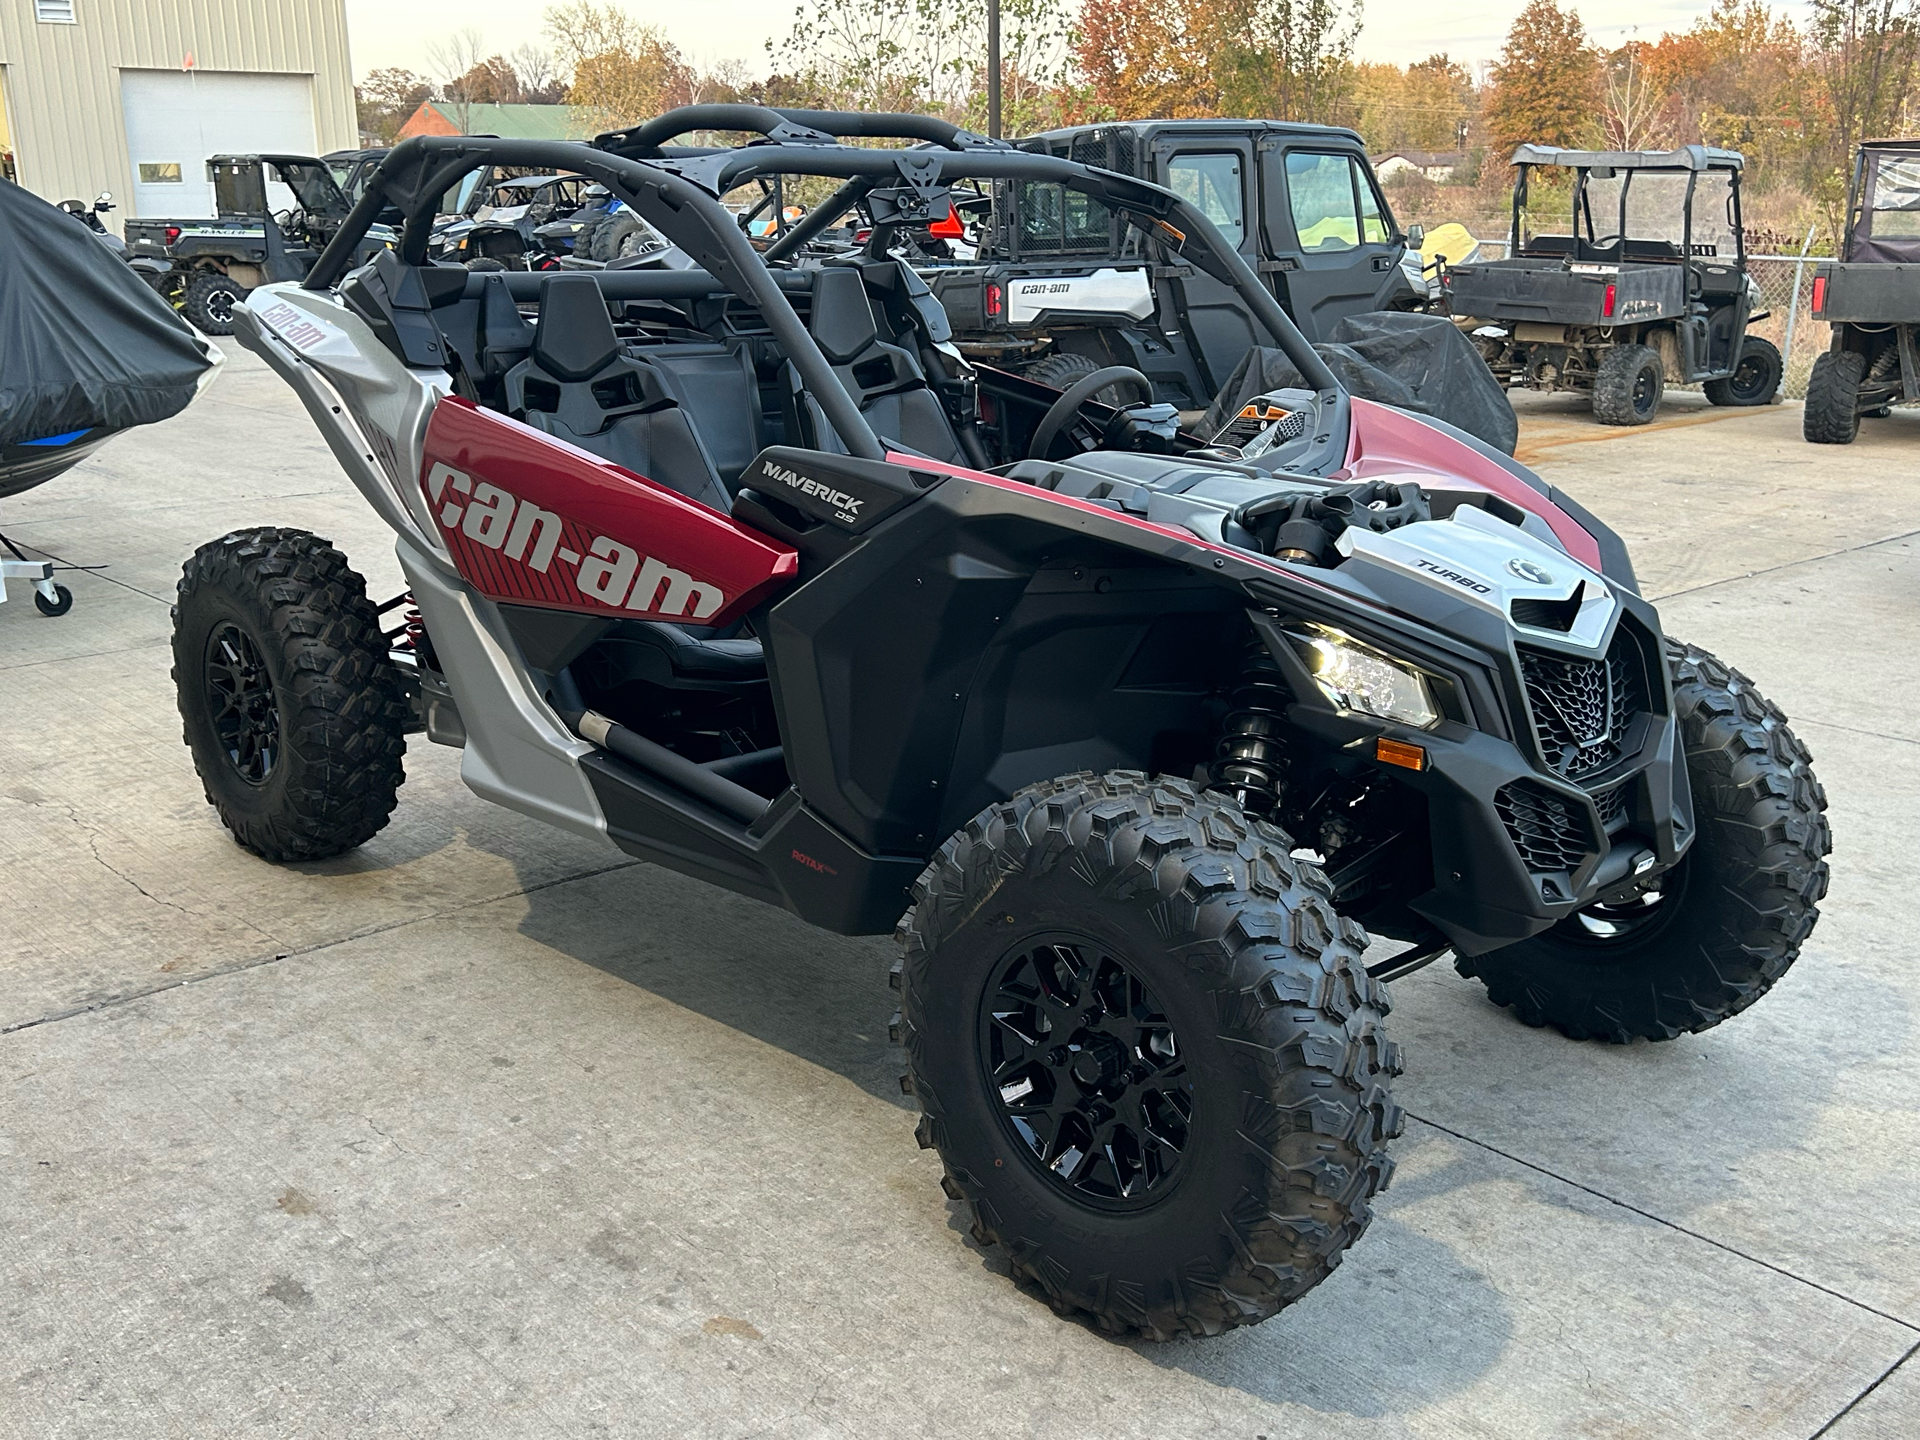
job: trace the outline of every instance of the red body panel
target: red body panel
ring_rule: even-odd
[[[460,574],[489,599],[583,612],[726,626],[797,575],[796,552],[691,499],[564,442],[458,398],[446,398],[435,407],[426,432],[421,484]]]
[[[1598,572],[1602,565],[1597,539],[1535,488],[1475,449],[1423,423],[1417,416],[1356,397],[1351,400],[1352,421],[1346,467],[1347,478],[1357,481],[1415,472],[1482,488],[1542,517],[1573,559]]]

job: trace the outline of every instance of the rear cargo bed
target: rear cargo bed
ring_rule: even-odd
[[[1644,266],[1615,269],[1596,267],[1571,270],[1562,262],[1521,259],[1455,266],[1446,278],[1452,311],[1455,316],[1566,325],[1604,325],[1637,323],[1678,317],[1683,311],[1683,276],[1679,266]],[[1609,285],[1615,290],[1611,315],[1605,313]]]

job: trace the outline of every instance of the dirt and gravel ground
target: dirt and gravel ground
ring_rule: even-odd
[[[1057,1318],[971,1243],[913,1137],[886,1038],[888,942],[851,941],[481,804],[458,783],[455,753],[416,742],[395,823],[351,858],[273,869],[238,851],[216,824],[187,761],[168,677],[168,598],[181,561],[199,542],[245,523],[299,524],[334,538],[385,592],[399,587],[388,543],[282,384],[241,351],[195,409],[0,509],[17,541],[79,565],[71,614],[43,620],[20,590],[0,614],[0,1426],[5,1436],[1037,1436],[1696,1437],[1891,1440],[1920,1428],[1920,985],[1911,938],[1920,919],[1920,413],[1869,423],[1850,450],[1804,446],[1795,406],[1724,414],[1681,395],[1651,430],[1601,431],[1569,400],[1522,397],[1523,455],[1626,534],[1671,630],[1740,664],[1794,716],[1833,798],[1834,878],[1824,920],[1795,971],[1758,1009],[1719,1030],[1664,1046],[1586,1047],[1523,1028],[1438,966],[1394,986],[1410,1126],[1374,1229],[1330,1281],[1273,1323],[1207,1343],[1122,1344]]]

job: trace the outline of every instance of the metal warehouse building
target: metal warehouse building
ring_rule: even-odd
[[[358,144],[343,0],[0,0],[0,158],[10,153],[13,179],[46,199],[91,199],[102,190],[112,190],[121,216],[214,214],[204,161],[213,154],[259,152],[321,153]]]

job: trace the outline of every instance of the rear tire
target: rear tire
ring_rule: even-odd
[[[1856,351],[1829,351],[1817,356],[1812,369],[1803,410],[1803,437],[1811,444],[1849,444],[1857,437],[1859,426],[1859,394],[1867,369],[1867,357]]]
[[[1824,791],[1812,771],[1810,754],[1777,707],[1764,699],[1747,678],[1701,649],[1667,642],[1697,829],[1692,848],[1664,880],[1656,903],[1590,907],[1535,938],[1455,963],[1461,973],[1483,979],[1493,1003],[1511,1008],[1527,1025],[1551,1026],[1573,1039],[1664,1040],[1709,1028],[1752,1005],[1788,970],[1818,918],[1817,904],[1827,891],[1830,839]]]
[[[203,333],[212,336],[230,336],[233,332],[233,311],[249,293],[248,289],[220,272],[203,270],[195,274],[187,283],[182,304],[183,312],[191,323]]]
[[[983,812],[947,842],[913,887],[914,906],[900,923],[900,1028],[923,1117],[916,1135],[945,1161],[947,1194],[968,1204],[977,1241],[1007,1245],[1015,1276],[1040,1288],[1059,1313],[1087,1312],[1102,1329],[1163,1339],[1257,1323],[1303,1295],[1327,1275],[1370,1222],[1370,1201],[1392,1170],[1385,1146],[1404,1124],[1389,1090],[1400,1056],[1383,1031],[1386,997],[1362,964],[1366,935],[1334,909],[1324,874],[1292,857],[1285,833],[1183,782],[1121,772],[1075,775],[1029,787]]]
[[[411,707],[361,578],[328,542],[301,530],[263,528],[237,531],[199,548],[184,567],[174,608],[173,673],[188,746],[210,802],[239,845],[274,862],[326,859],[356,848],[385,826],[396,802]]]
[[[1080,380],[1104,367],[1099,363],[1082,355],[1056,351],[1027,367],[1022,373],[1025,378],[1065,391]],[[1107,386],[1090,397],[1097,403],[1116,407],[1127,403],[1127,393],[1119,386]]]
[[[1658,353],[1649,346],[1634,344],[1611,347],[1603,356],[1595,378],[1592,394],[1592,411],[1602,424],[1625,426],[1646,425],[1654,419],[1664,392],[1664,368]]]
[[[1779,349],[1762,337],[1747,335],[1743,340],[1738,363],[1733,374],[1725,378],[1705,382],[1703,389],[1708,401],[1716,406],[1753,407],[1772,404],[1779,392],[1783,375],[1783,362]]]

